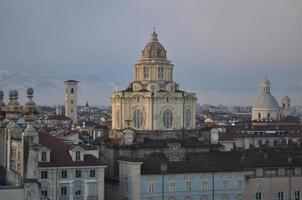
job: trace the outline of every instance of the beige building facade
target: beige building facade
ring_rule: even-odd
[[[131,83],[127,89],[119,92],[114,92],[112,95],[112,130],[121,130],[130,126],[131,126],[136,130],[144,131],[163,130],[180,130],[185,129],[187,130],[195,128],[195,121],[196,93],[189,93],[179,90],[179,86],[173,79],[173,64],[167,58],[165,49],[161,44],[158,39],[156,32],[153,32],[150,41],[143,50],[141,59],[135,64],[135,80]]]
[[[301,170],[301,166],[287,166],[283,167],[276,168],[272,167],[264,168],[256,168],[252,171],[247,172],[244,199],[261,200],[302,200],[302,187],[301,183],[302,181]]]

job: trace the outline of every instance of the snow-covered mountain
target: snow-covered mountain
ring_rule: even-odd
[[[63,104],[64,100],[64,81],[70,79],[74,79],[79,81],[79,104],[84,104],[87,100],[90,104],[99,105],[109,105],[112,91],[120,90],[125,87],[117,84],[97,75],[85,74],[64,75],[58,76],[52,76],[38,75],[21,72],[16,72],[0,69],[0,90],[3,90],[5,93],[5,101],[7,101],[8,96],[8,92],[15,89],[19,91],[19,101],[23,103],[26,99],[26,89],[30,87],[34,88],[35,92],[35,96],[34,98],[37,103],[45,105],[46,104],[50,105]]]

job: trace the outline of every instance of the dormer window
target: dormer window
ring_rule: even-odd
[[[47,162],[47,154],[44,150],[41,154],[41,161],[43,162]]]
[[[76,161],[80,161],[81,159],[81,152],[80,151],[76,151],[75,157]]]
[[[43,148],[39,150],[39,159],[38,157],[39,162],[49,162],[50,160],[50,153],[51,153],[49,149],[45,148]]]

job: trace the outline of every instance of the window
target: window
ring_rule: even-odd
[[[178,150],[178,146],[176,145],[171,145],[170,148],[171,151],[177,151]]]
[[[67,195],[67,187],[66,186],[62,186],[61,189],[61,195],[62,197],[66,197]]]
[[[149,68],[148,67],[144,67],[144,76],[145,80],[147,78],[149,78]]]
[[[128,178],[126,176],[124,182],[125,186],[124,189],[125,187],[125,192],[128,192],[129,188],[128,182]]]
[[[71,113],[73,113],[73,109],[71,109]]]
[[[76,170],[76,178],[81,178],[81,170]]]
[[[41,156],[41,160],[42,162],[46,162],[47,160],[47,154],[44,150],[44,152],[42,152]]]
[[[256,176],[259,177],[263,176],[263,169],[259,168],[257,169],[256,170]]]
[[[73,100],[71,100],[71,104],[73,104]]]
[[[48,177],[48,171],[41,171],[41,179],[47,179]]]
[[[237,179],[237,187],[238,189],[242,189],[243,187],[243,180],[244,179],[241,178]]]
[[[186,187],[187,191],[191,191],[192,187],[192,185],[191,180],[186,180]]]
[[[62,170],[61,173],[61,178],[63,179],[67,178],[67,171],[66,170]]]
[[[223,189],[227,189],[228,187],[228,180],[227,179],[223,179],[222,182],[222,187]]]
[[[258,113],[258,119],[261,119],[261,113]]]
[[[152,182],[151,181],[148,185],[148,192],[150,193],[154,192],[154,183]]]
[[[73,89],[72,87],[70,91],[72,95],[74,92],[74,88]]]
[[[162,66],[161,65],[158,69],[158,76],[159,80],[165,79],[164,78],[164,67]]]
[[[267,113],[267,118],[270,119],[270,113]]]
[[[302,199],[301,196],[301,192],[299,191],[294,191],[294,200],[301,200]]]
[[[47,197],[48,195],[47,187],[41,187],[41,195]]]
[[[262,146],[263,143],[262,140],[259,140],[258,143],[259,146]]]
[[[90,170],[90,177],[93,178],[96,176],[95,171],[96,170]]]
[[[81,188],[82,187],[79,186],[75,187],[75,196],[81,196]]]
[[[284,176],[285,174],[285,170],[283,168],[279,168],[281,169],[278,169],[278,175],[280,176]]]
[[[277,200],[286,200],[287,198],[287,194],[284,192],[278,192],[277,195]]]
[[[179,156],[173,155],[169,157],[169,160],[172,161],[179,161]]]
[[[259,189],[263,188],[263,183],[262,178],[257,178],[256,181],[256,188]]]
[[[264,193],[259,192],[255,192],[257,193],[254,193],[254,200],[264,200]]]
[[[80,151],[76,151],[76,161],[80,161],[81,159],[81,152]]]
[[[88,189],[87,195],[90,196],[95,196],[99,195],[98,192],[98,184],[96,181],[95,183],[93,182],[91,183],[87,183],[87,187],[88,185],[87,189]],[[88,198],[90,197],[86,198],[89,200],[93,200],[93,198]]]
[[[176,191],[176,182],[174,181],[170,181],[169,184],[169,191],[172,192]]]
[[[301,175],[301,168],[295,168],[294,170],[294,174],[297,175]]]
[[[170,109],[166,109],[163,114],[163,123],[165,128],[171,128],[173,119],[173,114],[171,110]]]
[[[206,191],[208,190],[208,180],[206,179],[202,179],[201,182],[201,190]]]
[[[142,127],[143,119],[143,113],[139,110],[135,110],[133,116],[134,127],[136,128],[140,128]]]

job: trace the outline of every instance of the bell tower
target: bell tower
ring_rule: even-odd
[[[64,82],[65,84],[65,116],[71,119],[72,120],[72,124],[77,123],[77,93],[78,87],[77,89],[78,81],[74,80],[68,80]]]

